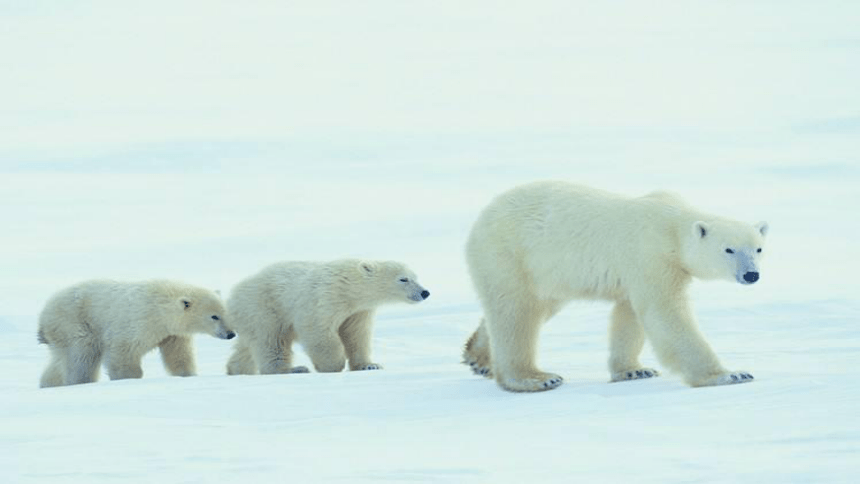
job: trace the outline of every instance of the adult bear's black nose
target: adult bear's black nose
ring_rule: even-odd
[[[425,290],[423,290],[420,295],[421,295],[422,299],[426,299],[429,297],[430,293],[429,291]]]
[[[744,280],[749,283],[755,283],[759,278],[759,273],[757,272],[746,272],[743,277]]]

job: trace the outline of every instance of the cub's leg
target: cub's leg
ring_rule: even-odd
[[[64,385],[63,364],[66,358],[62,350],[50,348],[51,356],[51,360],[41,376],[40,383],[40,388],[54,387]]]
[[[337,372],[342,371],[346,363],[345,349],[338,333],[339,324],[343,321],[339,319],[335,322],[329,322],[315,327],[305,328],[299,331],[299,338],[304,348],[318,372]]]
[[[163,363],[169,374],[184,377],[196,375],[196,367],[194,354],[193,343],[191,336],[182,336],[175,335],[165,338],[159,345]]]
[[[382,369],[382,365],[371,362],[372,330],[374,313],[371,311],[364,311],[355,314],[346,319],[340,327],[338,331],[339,336],[344,348],[345,354],[349,362],[349,367],[351,371],[362,370],[373,370]]]
[[[295,333],[292,326],[282,331],[274,330],[255,335],[255,339],[247,343],[252,357],[260,374],[304,373],[308,371],[305,367],[291,367],[293,354],[292,345],[295,338]],[[235,358],[242,358],[241,347],[237,346]]]
[[[95,337],[85,337],[77,340],[68,348],[65,348],[64,377],[64,384],[69,385],[85,383],[89,383],[97,381],[99,373],[99,368],[102,358],[102,351],[100,343]]]
[[[239,337],[235,344],[233,353],[229,359],[227,365],[227,375],[250,375],[257,374],[257,366],[252,356],[251,350],[247,343],[248,337]]]
[[[107,367],[109,376],[111,380],[138,378],[142,378],[143,374],[141,363],[142,356],[139,350],[135,346],[128,342],[115,342],[109,347],[108,362]]]
[[[645,334],[643,326],[638,320],[629,301],[625,300],[617,302],[612,312],[609,332],[610,348],[609,368],[612,382],[631,380],[654,377],[659,375],[657,370],[642,367],[639,361],[639,356],[643,348],[645,340]]]

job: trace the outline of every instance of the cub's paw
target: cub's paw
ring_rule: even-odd
[[[295,373],[293,374],[302,373],[310,373],[310,371],[307,367],[303,366],[298,366],[291,368],[290,373]]]
[[[560,386],[563,382],[563,378],[557,374],[539,372],[535,374],[519,378],[501,378],[498,382],[503,389],[514,392],[536,392],[554,389]]]
[[[641,369],[631,370],[613,373],[611,377],[611,382],[617,382],[650,378],[659,376],[660,374],[657,370],[649,368],[639,368]]]
[[[747,372],[740,371],[736,372],[726,373],[709,379],[697,386],[712,386],[727,385],[751,382],[754,380],[754,376]]]
[[[383,369],[382,365],[375,363],[371,363],[369,364],[363,365],[357,368],[356,371],[375,370],[379,370]]]

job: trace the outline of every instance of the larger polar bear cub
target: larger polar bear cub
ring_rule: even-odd
[[[767,224],[751,225],[700,212],[670,193],[657,192],[638,198],[628,198],[590,188],[561,182],[538,182],[517,187],[497,197],[483,210],[473,227],[466,247],[470,274],[485,312],[483,321],[467,343],[463,359],[479,374],[493,376],[502,388],[512,391],[540,391],[557,387],[563,381],[560,376],[538,370],[535,361],[539,328],[572,299],[602,299],[616,302],[611,318],[609,368],[614,381],[656,376],[657,372],[641,366],[638,358],[647,335],[661,364],[681,374],[688,385],[703,386],[750,381],[751,374],[726,370],[699,331],[685,291],[692,279],[724,279],[752,285],[759,279],[759,266]]]
[[[380,304],[399,302],[417,303],[429,297],[429,292],[419,284],[414,273],[401,263],[390,261],[366,261],[348,259],[329,262],[285,262],[273,264],[241,282],[232,291],[228,303],[231,318],[239,335],[234,352],[227,365],[227,374],[270,374],[308,371],[302,367],[292,368],[292,343],[300,342],[318,372],[337,372],[342,370],[348,360],[350,370],[377,369],[381,366],[370,361],[373,315]]]
[[[196,373],[191,334],[204,333],[224,339],[231,339],[236,334],[225,325],[225,309],[218,294],[206,289],[170,280],[153,280],[135,283],[127,283],[108,280],[94,280],[81,283],[59,291],[48,301],[39,318],[38,340],[48,345],[53,358],[41,377],[41,387],[48,387],[93,382],[98,379],[99,367],[103,360],[110,379],[142,378],[141,358],[151,350],[159,346],[164,364],[169,373],[176,376],[190,376]]]

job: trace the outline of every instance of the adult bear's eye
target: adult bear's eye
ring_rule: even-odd
[[[214,320],[216,320],[216,321],[220,319],[217,315],[213,315],[211,318]]]
[[[400,278],[399,281],[402,282],[408,282],[408,278]]]
[[[733,254],[735,252],[732,249],[728,248],[724,250],[726,251],[725,252],[729,254]]]

